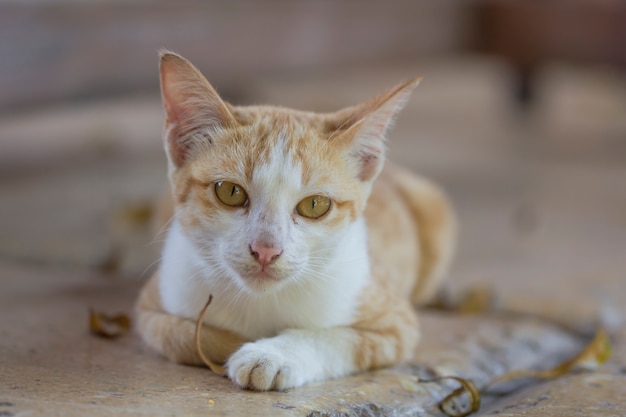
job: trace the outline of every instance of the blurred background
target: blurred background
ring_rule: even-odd
[[[150,264],[158,258],[158,241],[150,233],[154,201],[166,191],[166,167],[159,134],[163,123],[158,90],[158,49],[167,48],[188,57],[202,71],[224,97],[235,104],[267,103],[328,112],[363,100],[409,77],[420,75],[425,78],[390,134],[390,158],[444,185],[458,210],[462,232],[457,257],[451,272],[453,282],[484,284],[508,291],[620,303],[626,268],[626,2],[617,0],[475,1],[429,0],[354,0],[334,1],[240,0],[178,1],[0,1],[0,261],[47,269],[84,268],[135,279],[147,278]]]

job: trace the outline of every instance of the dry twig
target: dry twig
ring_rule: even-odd
[[[222,376],[226,374],[226,371],[224,367],[220,365],[215,363],[211,360],[203,353],[201,345],[201,331],[203,324],[203,320],[208,307],[211,303],[213,298],[212,294],[210,294],[208,300],[203,308],[200,312],[198,318],[196,322],[195,335],[195,343],[198,354],[205,365],[209,368],[215,373]]]

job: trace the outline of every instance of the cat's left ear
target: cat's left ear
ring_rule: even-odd
[[[212,141],[211,132],[217,129],[231,126],[237,124],[228,106],[220,97],[216,91],[196,67],[183,57],[167,51],[160,51],[160,75],[162,100],[166,115],[164,131],[164,139],[169,159],[176,167],[182,166],[190,156],[191,149],[198,141]]]
[[[331,130],[330,140],[341,142],[347,146],[349,156],[357,163],[358,177],[363,181],[371,181],[377,177],[383,167],[385,150],[385,135],[392,123],[395,115],[405,106],[413,90],[420,82],[422,78],[415,78],[397,85],[381,94],[358,105],[344,109],[332,115],[330,124]]]

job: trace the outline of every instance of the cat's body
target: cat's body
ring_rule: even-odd
[[[164,133],[169,160],[175,214],[167,236],[160,268],[143,290],[138,303],[139,330],[146,342],[172,360],[192,364],[201,363],[193,341],[194,322],[210,293],[213,297],[202,333],[203,350],[217,362],[226,362],[229,377],[242,387],[259,390],[288,388],[310,382],[397,363],[411,357],[419,335],[414,304],[424,302],[435,290],[453,249],[454,223],[447,201],[436,187],[396,167],[381,168],[384,157],[383,136],[395,112],[403,105],[416,81],[404,84],[362,104],[333,114],[318,114],[271,107],[233,107],[223,102],[198,71],[185,60],[173,54],[163,54],[161,66],[162,92],[167,119]]]

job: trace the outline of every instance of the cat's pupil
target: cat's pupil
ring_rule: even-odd
[[[315,208],[316,204],[317,203],[315,198],[312,198],[311,201],[311,208],[313,209]]]
[[[237,191],[237,187],[235,186],[233,186],[231,190],[231,198]]]

